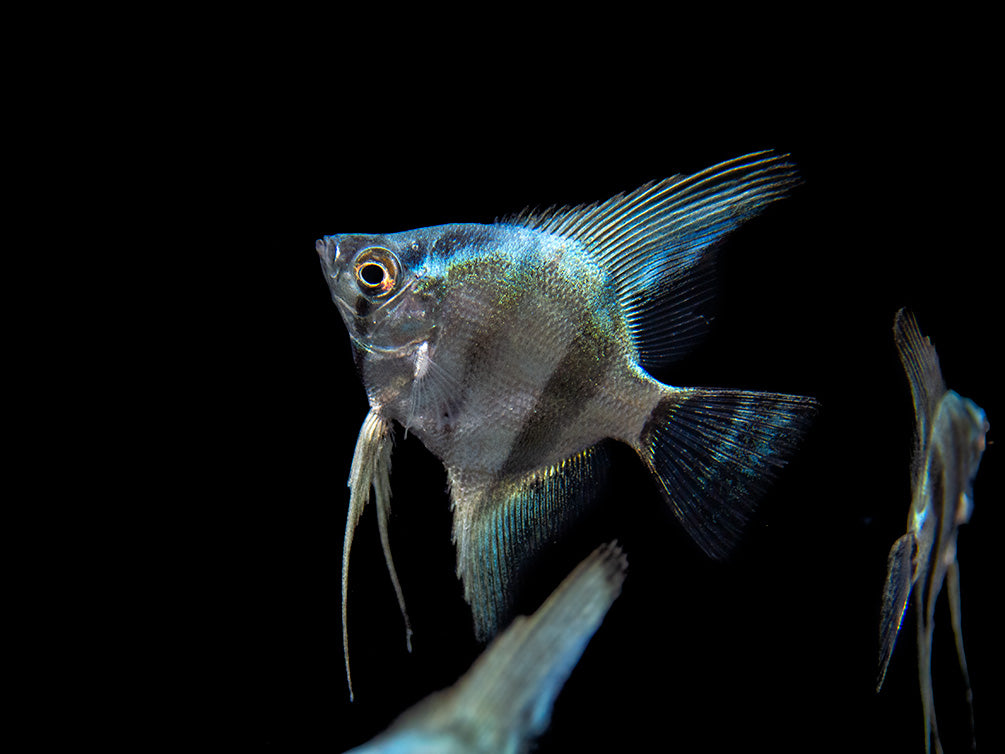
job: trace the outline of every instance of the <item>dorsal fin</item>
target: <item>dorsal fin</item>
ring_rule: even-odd
[[[795,166],[784,156],[766,150],[727,161],[690,176],[673,176],[596,204],[553,209],[538,213],[523,213],[502,221],[581,241],[611,274],[643,367],[660,366],[682,357],[706,325],[703,306],[711,297],[711,265],[702,265],[708,251],[727,234],[775,200],[782,199],[799,180]]]
[[[903,307],[896,313],[893,330],[895,343],[911,389],[915,415],[915,466],[923,462],[931,430],[931,426],[937,405],[947,390],[942,374],[937,353],[929,338],[922,335],[914,315]]]

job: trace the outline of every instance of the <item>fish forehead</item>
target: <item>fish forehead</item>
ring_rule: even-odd
[[[343,265],[364,249],[377,246],[391,250],[405,267],[415,267],[423,262],[440,263],[454,259],[476,258],[486,253],[501,250],[519,252],[520,248],[533,246],[535,242],[550,235],[538,231],[507,224],[452,223],[389,233],[344,233],[324,236],[322,240],[328,245],[327,256],[329,260]]]
[[[599,292],[605,285],[608,276],[580,242],[560,236],[512,225],[488,226],[468,225],[444,227],[428,244],[423,272],[434,280],[442,280],[449,288],[477,296],[479,291],[493,302],[495,310],[503,309],[515,300],[526,299],[530,290],[550,297],[557,302],[577,292]],[[548,292],[548,285],[559,287]]]

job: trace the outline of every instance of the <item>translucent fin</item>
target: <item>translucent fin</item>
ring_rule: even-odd
[[[441,429],[455,421],[459,409],[457,398],[461,393],[460,383],[450,374],[435,363],[429,354],[428,342],[423,342],[416,352],[414,380],[411,387],[409,413],[405,425],[406,433],[419,417],[435,420]]]
[[[926,754],[930,754],[933,740],[937,754],[943,754],[935,712],[933,687],[931,670],[932,648],[933,643],[935,595],[930,593],[928,600],[916,599],[917,611],[917,634],[919,679],[923,711],[923,723]]]
[[[444,754],[522,754],[547,727],[556,698],[621,589],[628,563],[615,543],[599,547],[572,572],[533,615],[518,617],[482,654],[463,677],[450,688],[430,696],[400,716],[389,729],[369,743],[351,751],[357,754],[386,754],[423,751]]]
[[[962,632],[959,566],[955,559],[947,565],[947,590],[952,624],[960,667],[965,684],[971,734],[971,749],[976,751],[975,722],[973,708],[973,694],[964,649]]]
[[[893,331],[895,343],[910,384],[916,420],[915,463],[920,463],[930,438],[931,426],[938,403],[946,392],[936,351],[927,336],[922,336],[913,314],[901,308],[895,316]]]
[[[590,249],[598,261],[610,271],[644,369],[662,365],[681,357],[703,331],[707,321],[705,307],[711,297],[713,277],[711,265],[699,266],[708,251],[739,225],[761,212],[767,205],[786,196],[799,181],[795,166],[785,156],[766,151],[743,156],[714,166],[690,176],[674,176],[593,205],[555,209],[539,213],[525,213],[504,221],[576,239]]]
[[[913,534],[908,533],[901,536],[893,545],[888,556],[888,570],[881,611],[879,665],[876,687],[877,694],[882,687],[915,578],[914,556],[916,547]]]
[[[531,564],[543,545],[560,533],[593,498],[603,464],[598,463],[599,448],[595,446],[547,469],[513,480],[500,480],[449,469],[453,514],[453,537],[457,550],[457,575],[463,581],[465,598],[472,608],[476,638],[482,642],[492,637],[512,616],[513,601],[524,569]]]
[[[818,406],[812,398],[789,395],[726,390],[670,389],[667,397],[660,401],[642,431],[637,451],[656,477],[667,500],[687,531],[709,556],[719,559],[726,556],[739,538],[746,521],[775,471],[781,467],[796,448]]]
[[[347,609],[349,559],[354,533],[364,507],[369,499],[371,486],[375,494],[380,534],[383,551],[405,624],[407,648],[411,650],[410,638],[412,634],[401,588],[391,556],[387,531],[387,521],[390,511],[390,461],[393,439],[390,422],[371,409],[364,421],[355,448],[348,484],[350,488],[350,500],[343,549],[342,574],[342,614],[344,654],[348,687],[351,701],[353,696],[349,659]]]

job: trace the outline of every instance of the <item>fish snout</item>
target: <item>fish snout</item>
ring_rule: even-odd
[[[339,256],[339,251],[335,236],[324,236],[315,242],[315,248],[326,268],[333,267]]]

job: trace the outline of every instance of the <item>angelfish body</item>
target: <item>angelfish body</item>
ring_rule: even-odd
[[[414,270],[399,301],[389,302],[396,310],[367,333],[362,326],[356,335],[366,344],[358,349],[360,371],[372,406],[380,406],[380,415],[400,422],[452,471],[496,479],[517,477],[559,463],[608,436],[634,443],[661,393],[661,386],[638,367],[626,323],[602,268],[587,256],[580,243],[513,226],[447,225],[403,233],[340,239],[339,252],[352,255],[375,245],[393,252],[403,267]]]
[[[926,753],[934,741],[936,752],[943,752],[935,716],[931,663],[935,605],[944,582],[948,584],[948,600],[958,657],[972,715],[971,687],[963,646],[957,540],[959,527],[970,520],[973,508],[972,487],[985,446],[985,436],[990,427],[984,413],[974,402],[945,387],[936,351],[927,337],[922,336],[912,313],[900,310],[895,317],[894,337],[910,386],[915,410],[915,443],[912,474],[912,500],[905,533],[891,547],[881,613],[879,667],[876,691],[881,690],[910,595],[915,594],[919,683],[921,692]]]
[[[373,486],[385,555],[404,615],[404,604],[387,543],[391,422],[400,423],[442,461],[449,475],[458,566],[479,639],[489,639],[509,618],[514,589],[541,544],[557,534],[590,499],[604,465],[599,443],[610,438],[635,448],[686,529],[709,555],[720,558],[729,551],[769,477],[793,450],[816,405],[810,399],[782,394],[670,387],[652,378],[647,370],[680,358],[707,327],[701,308],[711,297],[713,250],[726,234],[785,194],[798,180],[793,166],[783,156],[758,152],[689,176],[675,176],[598,204],[520,216],[491,225],[453,224],[391,234],[348,234],[323,237],[316,246],[334,299],[348,328],[371,409],[361,431],[350,476],[351,497],[343,555],[343,638],[348,662],[345,614],[348,559],[355,524]]]

